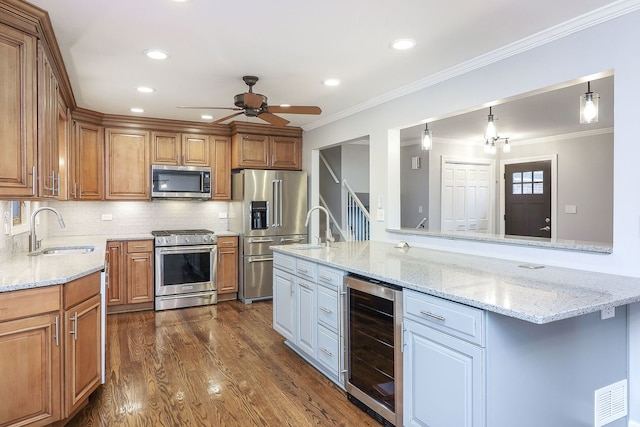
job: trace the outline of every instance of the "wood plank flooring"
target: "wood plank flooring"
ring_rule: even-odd
[[[283,338],[272,329],[272,303],[268,301],[244,305],[236,300],[209,306],[156,312],[152,311],[109,315],[107,319],[107,381],[91,396],[89,404],[66,425],[71,427],[102,426],[296,426],[380,426],[374,420],[347,401],[345,393],[284,345]]]

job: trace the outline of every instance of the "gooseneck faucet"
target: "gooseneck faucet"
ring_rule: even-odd
[[[320,206],[315,206],[308,210],[305,223],[305,227],[308,227],[309,219],[310,221],[311,213],[315,210],[320,210],[324,211],[326,218],[326,230],[325,232],[326,246],[329,247],[330,243],[335,240],[331,232],[330,223],[330,217],[328,211],[324,207]]]
[[[65,224],[61,216],[57,210],[53,208],[44,206],[46,207],[41,207],[33,211],[30,218],[30,232],[29,251],[32,252],[36,251],[39,249],[41,241],[37,241],[35,222],[36,215],[40,212],[44,210],[48,210],[53,212],[56,214],[60,228],[65,228]]]

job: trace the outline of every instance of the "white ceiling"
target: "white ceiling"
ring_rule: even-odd
[[[131,115],[129,107],[143,107],[146,117],[200,121],[200,114],[210,112],[216,119],[232,113],[225,110],[183,110],[175,107],[181,105],[233,107],[233,96],[248,89],[240,78],[247,74],[261,77],[254,91],[268,96],[269,104],[316,105],[324,110],[321,116],[282,115],[295,126],[311,128],[388,98],[435,74],[576,18],[591,22],[612,13],[623,0],[504,0],[456,2],[425,0],[324,0],[232,1],[192,0],[180,3],[169,0],[31,0],[33,4],[48,10],[78,106],[103,113]],[[393,39],[410,37],[417,41],[416,47],[408,51],[394,51],[388,45]],[[169,60],[154,61],[144,57],[143,51],[152,47],[170,52]],[[327,88],[320,82],[329,77],[341,79],[342,85]],[[151,95],[136,92],[137,86],[151,86],[157,90]],[[238,116],[240,120],[262,121]]]

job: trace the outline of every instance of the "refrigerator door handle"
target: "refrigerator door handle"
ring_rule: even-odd
[[[283,187],[283,182],[282,180],[278,180],[278,184],[279,204],[279,211],[278,226],[281,227],[283,226],[283,203],[282,196],[283,192],[282,185]]]
[[[272,226],[274,227],[278,227],[279,217],[279,195],[278,180],[272,180],[272,188],[274,205],[273,208],[273,222]]]

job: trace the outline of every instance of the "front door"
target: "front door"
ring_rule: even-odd
[[[505,165],[505,235],[511,235],[550,238],[553,225],[551,221],[551,161],[538,161]]]

